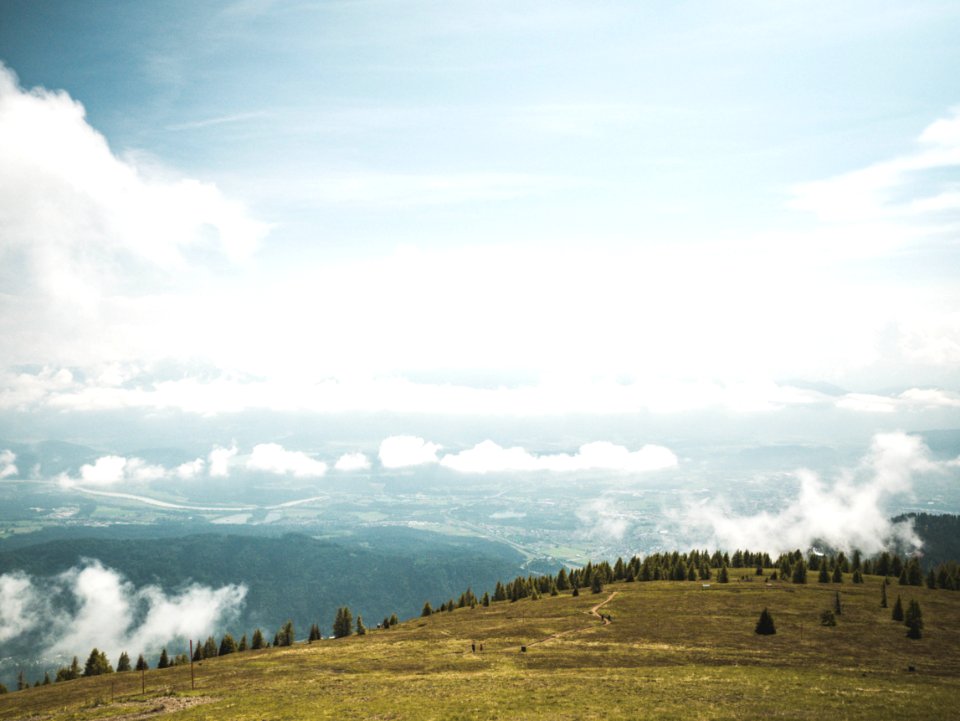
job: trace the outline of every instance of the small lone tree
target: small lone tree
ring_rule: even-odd
[[[826,626],[836,626],[836,618],[834,613],[830,610],[826,610],[820,613],[820,621],[821,625]]]
[[[366,635],[367,631],[362,619],[362,615],[358,614],[356,621],[356,631],[357,635]]]
[[[426,601],[422,609],[421,613],[421,617],[426,617],[432,615],[433,611],[432,607],[429,601]]]
[[[901,597],[898,595],[897,599],[892,611],[892,620],[900,622],[904,621],[904,612],[902,604]]]
[[[922,635],[923,623],[921,610],[919,604],[916,600],[911,600],[908,607],[905,617],[905,624],[908,628],[906,636],[912,639],[920,639]]]
[[[399,622],[398,618],[396,614],[397,613],[392,613],[389,620],[389,624],[392,628],[392,626],[396,626]]]
[[[237,648],[238,652],[244,652],[248,650],[248,643],[246,634],[243,634]]]
[[[259,650],[265,648],[265,640],[262,632],[258,627],[254,632],[252,636],[251,645],[251,650]]]
[[[772,635],[776,633],[774,622],[772,617],[767,608],[764,608],[761,613],[755,628],[755,633],[762,635]]]
[[[157,666],[158,669],[163,669],[168,668],[171,664],[170,665],[168,654],[166,648],[163,648],[160,655]]]
[[[138,657],[135,668],[138,671],[144,671],[149,669],[149,666],[141,652]]]

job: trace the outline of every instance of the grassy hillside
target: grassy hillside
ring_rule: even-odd
[[[0,696],[0,719],[298,719],[733,719],[737,718],[844,719],[945,719],[960,718],[960,593],[889,585],[890,606],[898,595],[919,601],[925,618],[924,638],[914,642],[879,604],[881,578],[869,576],[863,586],[850,583],[840,585],[739,582],[702,588],[700,582],[609,583],[600,594],[563,595],[440,613],[363,636],[225,656],[196,665],[196,689],[191,691],[189,666],[145,673],[146,696],[140,694],[141,676],[135,672],[83,679]],[[820,612],[832,607],[835,590],[840,590],[843,612],[834,628],[819,625]],[[753,627],[764,606],[773,614],[778,633],[773,636],[756,636]],[[606,625],[590,609],[604,602],[600,612],[613,616]],[[484,644],[483,652],[471,653],[471,643]]]

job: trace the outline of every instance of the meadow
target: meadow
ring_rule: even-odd
[[[195,664],[193,687],[190,666],[84,678],[0,696],[0,719],[240,719],[598,719],[960,719],[960,593],[896,584],[887,585],[890,608],[880,608],[881,577],[867,576],[864,584],[852,584],[848,573],[843,584],[795,584],[752,576],[726,584],[691,582],[608,583],[598,595],[590,592],[502,602],[410,619],[388,630],[371,630],[365,635],[227,655]],[[921,640],[907,639],[905,626],[890,619],[896,596],[920,602],[925,626]],[[764,607],[774,616],[776,635],[758,636],[753,629]],[[835,627],[821,626],[820,612],[833,608],[839,590],[842,610]],[[601,604],[609,624],[590,610]]]

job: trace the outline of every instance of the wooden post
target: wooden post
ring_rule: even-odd
[[[189,647],[190,653],[190,661],[191,683],[191,689],[194,690],[195,688],[195,682],[193,662],[193,643],[191,638]]]

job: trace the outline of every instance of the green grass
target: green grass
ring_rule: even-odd
[[[948,719],[960,716],[960,593],[892,585],[887,590],[891,607],[897,595],[918,600],[924,612],[924,639],[907,640],[904,626],[890,620],[890,609],[880,609],[880,578],[869,577],[863,586],[848,583],[839,585],[739,582],[702,589],[700,583],[666,582],[609,584],[601,594],[562,595],[435,614],[428,619],[412,619],[389,631],[373,631],[365,636],[227,656],[196,665],[196,689],[191,692],[189,666],[146,673],[147,697],[140,696],[140,675],[133,673],[79,680],[0,696],[0,719],[107,719],[170,708],[148,716],[183,719],[613,719]],[[843,608],[836,627],[819,626],[819,612],[832,607],[834,592],[840,589]],[[773,614],[778,634],[760,638],[752,630],[763,607]],[[605,627],[586,611],[616,590],[616,596],[602,609],[615,620]],[[470,653],[470,642],[484,643],[484,653]],[[202,697],[203,704],[185,706],[191,697]]]

